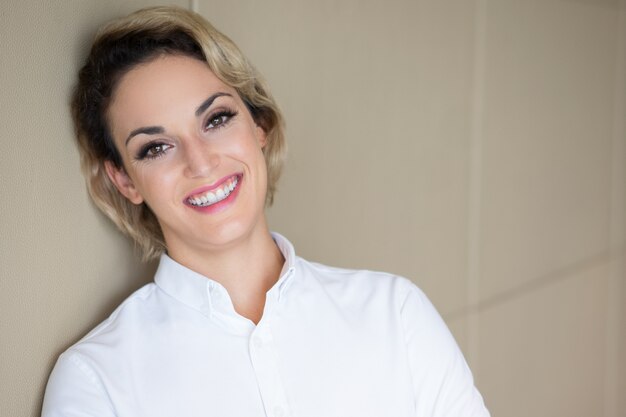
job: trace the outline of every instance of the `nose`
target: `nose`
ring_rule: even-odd
[[[185,165],[185,173],[188,177],[193,178],[206,177],[210,176],[215,169],[219,166],[220,160],[219,154],[215,152],[202,140],[195,139],[193,140],[187,141],[184,151]]]

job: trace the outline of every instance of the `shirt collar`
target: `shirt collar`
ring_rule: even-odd
[[[273,288],[277,287],[281,297],[284,294],[295,270],[296,257],[294,248],[290,241],[280,234],[273,231],[271,234],[277,246],[281,252],[285,260],[279,279]]]
[[[216,288],[225,291],[219,283],[192,270],[177,262],[164,253],[161,257],[154,279],[156,285],[169,295],[207,316],[211,314],[213,304],[211,298]],[[285,237],[272,231],[271,235],[285,260],[279,279],[276,283],[268,292],[268,301],[276,295],[279,299],[283,297],[288,287],[295,270],[296,258],[294,247]]]
[[[210,313],[210,300],[208,296],[208,288],[210,279],[180,264],[164,253],[161,256],[158,268],[156,272],[154,280],[157,286],[170,296],[208,316]]]

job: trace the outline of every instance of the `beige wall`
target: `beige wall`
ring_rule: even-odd
[[[270,220],[274,229],[287,235],[304,257],[334,265],[385,270],[408,276],[426,291],[451,327],[468,358],[493,416],[624,416],[626,383],[626,291],[624,262],[626,229],[626,0],[483,0],[297,1],[277,0],[225,2],[179,0],[176,4],[197,9],[238,42],[267,77],[287,117],[290,158]],[[2,135],[0,198],[0,407],[2,415],[38,415],[45,380],[57,355],[112,310],[121,299],[149,279],[154,267],[137,264],[131,247],[86,200],[66,105],[72,81],[93,27],[106,20],[155,1],[28,1],[4,0],[0,5],[0,131]]]

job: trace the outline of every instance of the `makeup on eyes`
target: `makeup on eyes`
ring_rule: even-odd
[[[207,118],[203,128],[205,132],[214,131],[227,126],[233,118],[237,116],[238,112],[228,107],[221,107],[212,111]],[[167,143],[160,139],[156,139],[149,142],[140,147],[135,156],[135,160],[139,161],[156,159],[164,155],[173,145]],[[163,133],[162,127],[157,133]]]
[[[156,159],[164,155],[167,149],[163,149],[171,146],[171,145],[158,141],[154,141],[146,144],[140,148],[135,157],[136,160]],[[155,150],[152,154],[149,153]]]
[[[207,118],[204,127],[205,130],[218,129],[227,125],[238,113],[234,110],[227,107],[215,109]],[[211,128],[210,125],[214,125]],[[217,122],[217,124],[214,123]]]

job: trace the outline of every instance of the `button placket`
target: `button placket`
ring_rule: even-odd
[[[280,406],[276,406],[274,409],[274,417],[284,417],[285,415],[284,409]]]
[[[256,334],[253,338],[253,346],[258,350],[260,350],[263,346],[263,342],[260,336],[256,336]]]
[[[259,389],[267,415],[270,417],[288,417],[289,415],[284,389],[277,366],[277,357],[270,328],[268,323],[259,323],[252,335],[250,343],[250,354],[252,363],[257,379]]]

